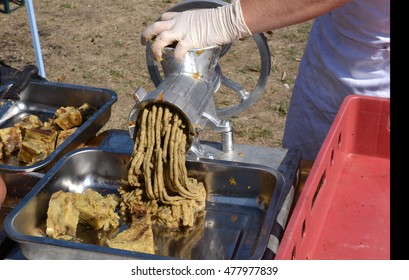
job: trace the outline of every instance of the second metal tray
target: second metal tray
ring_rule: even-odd
[[[78,192],[91,188],[102,193],[116,193],[118,187],[126,177],[130,154],[106,151],[96,148],[81,148],[64,155],[9,214],[6,218],[4,225],[7,235],[18,243],[24,256],[29,259],[198,259],[260,259],[265,251],[272,226],[278,215],[278,205],[282,198],[284,185],[284,178],[279,172],[264,166],[217,160],[187,161],[188,175],[204,182],[207,191],[206,212],[201,228],[196,228],[179,238],[156,231],[154,233],[156,254],[148,254],[110,248],[93,243],[80,243],[53,239],[38,235],[38,228],[44,227],[50,195],[59,190]]]
[[[54,162],[63,154],[80,146],[95,137],[96,133],[108,122],[111,114],[111,107],[117,100],[117,94],[111,90],[105,89],[65,84],[46,82],[32,82],[19,94],[20,100],[0,100],[0,128],[9,127],[20,121],[22,117],[31,114],[37,115],[42,121],[46,121],[53,116],[56,110],[62,106],[69,106],[80,107],[84,102],[98,109],[91,117],[78,128],[76,132],[67,139],[59,146],[45,159],[34,164],[30,165],[21,162],[15,157],[10,156],[10,158],[4,161],[0,161],[0,171],[14,172],[19,171],[24,171],[28,172],[35,171],[42,169]],[[12,84],[0,87],[0,92],[8,89]]]

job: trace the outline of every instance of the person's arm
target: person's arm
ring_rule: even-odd
[[[349,0],[242,0],[231,4],[211,9],[205,9],[189,10],[181,13],[173,12],[169,12],[162,14],[160,20],[150,25],[142,32],[141,39],[141,43],[146,45],[147,41],[152,40],[151,48],[156,59],[161,59],[161,53],[163,48],[177,42],[174,54],[176,59],[181,59],[189,49],[205,47],[215,45],[223,45],[239,39],[251,36],[252,34],[276,29],[306,21],[328,12],[350,1]]]
[[[331,11],[351,1],[352,0],[269,0],[267,1],[241,0],[241,7],[245,23],[252,33],[258,33],[273,30],[292,25],[307,21],[314,18]]]

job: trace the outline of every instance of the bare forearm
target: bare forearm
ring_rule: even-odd
[[[349,0],[241,0],[241,5],[243,16],[247,26],[252,33],[257,33],[272,30],[306,21],[314,18],[330,11],[351,1]]]

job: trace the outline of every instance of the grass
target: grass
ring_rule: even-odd
[[[284,117],[288,113],[289,103],[290,103],[289,100],[285,99],[278,101],[278,104],[274,104],[273,109],[273,110],[279,114],[279,115]]]

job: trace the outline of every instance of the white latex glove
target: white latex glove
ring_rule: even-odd
[[[145,45],[150,40],[156,36],[151,45],[155,60],[161,60],[163,48],[176,42],[178,42],[175,48],[174,55],[175,59],[180,61],[189,49],[196,48],[200,48],[217,45],[224,45],[239,39],[251,36],[251,33],[244,21],[239,0],[234,3],[211,9],[206,9],[190,10],[178,13],[176,12],[167,12],[161,15],[160,20],[150,25],[142,32],[141,39],[141,43]]]

